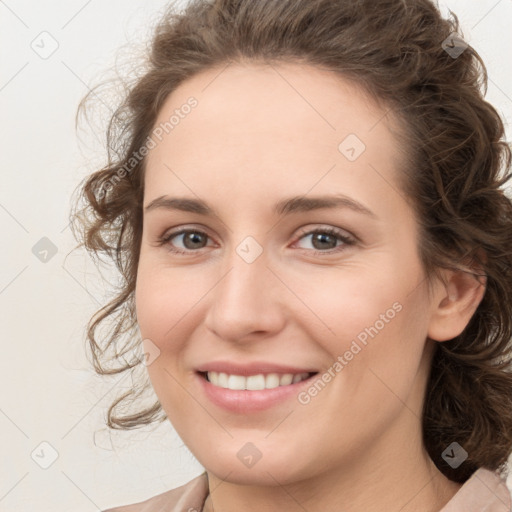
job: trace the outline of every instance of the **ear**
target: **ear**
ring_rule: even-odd
[[[458,270],[451,270],[444,273],[444,282],[440,281],[435,293],[432,305],[433,309],[429,325],[428,334],[429,338],[436,341],[447,341],[461,334],[474,314],[484,295],[486,287],[486,278]]]

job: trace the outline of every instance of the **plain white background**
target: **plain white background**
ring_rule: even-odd
[[[0,510],[21,512],[30,510],[92,512],[116,505],[135,502],[184,483],[203,471],[167,423],[138,431],[109,433],[103,422],[108,404],[130,379],[96,377],[85,357],[85,324],[105,298],[105,288],[84,251],[72,251],[76,244],[68,225],[71,194],[81,179],[102,164],[102,129],[75,133],[74,120],[77,104],[90,87],[107,76],[121,47],[142,47],[166,2],[162,0],[79,0],[36,2],[25,0],[0,0],[0,66],[1,152],[0,223],[2,242],[0,273],[0,302],[2,337],[0,404]],[[463,36],[484,57],[490,76],[487,99],[494,104],[506,122],[509,142],[512,117],[512,71],[510,65],[512,6],[511,0],[452,0],[440,2],[444,13],[449,6],[461,19]],[[46,263],[35,256],[42,247],[48,251]]]

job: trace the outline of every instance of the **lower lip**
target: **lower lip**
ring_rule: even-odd
[[[245,413],[261,411],[269,409],[274,406],[278,405],[291,398],[296,398],[302,387],[310,386],[310,382],[317,374],[297,383],[270,389],[258,390],[233,390],[216,386],[207,380],[200,373],[196,375],[204,392],[212,403],[231,412],[241,413]]]

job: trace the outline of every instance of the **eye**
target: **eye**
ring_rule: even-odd
[[[203,242],[209,238],[205,232],[195,229],[181,229],[181,230],[169,233],[160,238],[159,245],[167,244],[170,251],[175,253],[186,254],[194,251],[194,250],[203,248],[204,246]],[[171,242],[174,239],[180,239],[184,249],[178,248]]]
[[[304,232],[297,241],[305,240],[307,237],[311,237],[311,241],[313,245],[313,251],[308,251],[317,254],[322,254],[343,251],[347,246],[354,245],[357,240],[344,231],[330,227],[326,227]],[[177,231],[165,234],[158,240],[158,245],[162,246],[166,245],[169,251],[179,254],[191,254],[205,247],[209,238],[208,234],[203,231],[196,229],[188,229],[184,228]],[[178,240],[181,247],[177,247],[175,239]]]
[[[356,240],[345,232],[331,227],[324,228],[320,228],[307,232],[300,236],[299,241],[309,237],[314,249],[314,254],[337,252],[344,250],[348,246],[356,244]],[[341,242],[339,246],[337,242]]]

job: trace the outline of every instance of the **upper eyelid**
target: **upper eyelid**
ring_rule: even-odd
[[[344,233],[353,238],[358,238],[352,232],[346,229],[331,225],[327,224],[317,224],[312,224],[312,227],[304,227],[298,228],[301,235],[309,233],[313,231],[321,231],[322,229],[329,230],[335,230]],[[171,228],[165,231],[162,236],[174,235],[175,234],[180,234],[186,231],[195,231],[204,233],[209,236],[209,228],[201,226],[197,227],[193,225],[184,225],[175,228]]]
[[[332,231],[339,236],[344,236],[347,238],[351,238],[357,241],[357,237],[349,231],[345,229],[334,226],[326,225],[316,225],[316,227],[300,228],[298,236],[300,237],[307,234],[311,234],[315,232],[322,232],[323,230],[328,231]]]

